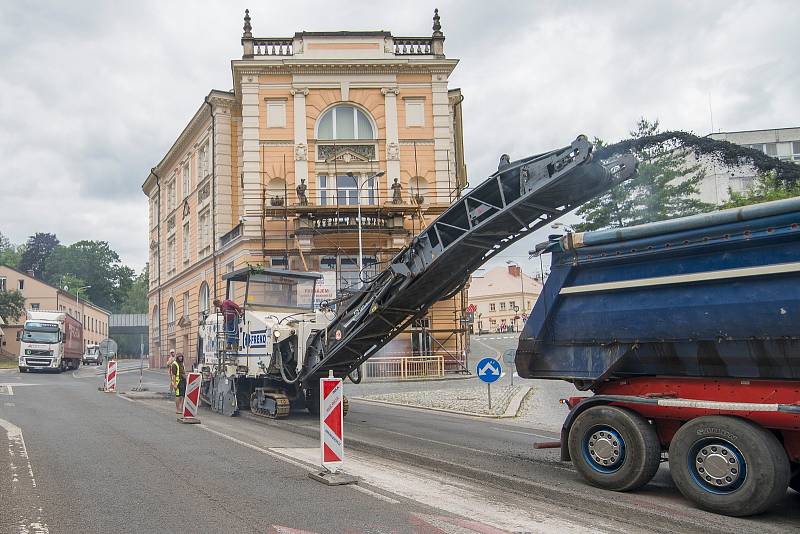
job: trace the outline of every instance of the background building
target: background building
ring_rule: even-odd
[[[68,292],[39,280],[31,275],[0,264],[0,291],[8,291],[19,290],[26,299],[26,310],[59,311],[65,312],[83,323],[84,331],[84,344],[98,344],[108,337],[108,328],[110,312]],[[6,356],[19,356],[19,344],[17,337],[27,316],[23,315],[15,321],[8,320],[8,325],[3,327],[4,335],[0,344],[0,348]]]
[[[724,132],[713,133],[708,136],[714,139],[726,141],[758,150],[778,159],[800,163],[800,127],[773,129]],[[729,199],[729,189],[738,193],[742,193],[746,191],[752,186],[757,175],[753,167],[743,166],[734,168],[730,168],[720,164],[713,157],[705,156],[699,156],[706,174],[700,186],[700,197],[702,201],[713,204],[721,204]],[[692,155],[689,160],[696,160]]]
[[[193,362],[199,321],[215,297],[225,297],[221,275],[250,264],[321,272],[325,278],[317,296],[328,299],[359,286],[358,208],[360,203],[364,278],[378,272],[411,238],[458,197],[466,182],[462,137],[460,90],[448,88],[448,79],[458,61],[444,56],[444,36],[436,13],[431,37],[396,37],[387,32],[301,32],[286,38],[253,38],[250,16],[246,14],[242,39],[243,57],[232,62],[233,91],[211,91],[168,152],[146,178],[142,189],[150,199],[150,345],[155,364],[173,347]],[[466,346],[464,313],[467,298],[463,293],[434,306],[427,315],[377,355],[442,355],[456,368]]]
[[[519,265],[495,266],[482,276],[473,276],[469,288],[469,300],[472,317],[472,328],[474,333],[506,331],[519,331],[527,318],[541,291],[542,285],[539,280],[523,273]]]

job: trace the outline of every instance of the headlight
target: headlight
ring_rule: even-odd
[[[273,335],[276,339],[280,338],[281,334],[281,332],[280,331],[276,329],[277,330],[273,330]]]

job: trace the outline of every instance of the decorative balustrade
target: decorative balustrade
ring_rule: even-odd
[[[430,55],[433,53],[432,49],[433,39],[429,37],[394,37],[394,55]]]
[[[242,235],[242,224],[238,224],[237,226],[233,227],[230,231],[223,235],[219,239],[219,247],[222,248],[228,244]]]
[[[255,38],[253,41],[253,52],[254,56],[293,56],[293,38]]]
[[[312,221],[313,229],[343,229],[352,228],[354,229],[358,227],[358,216],[354,215],[343,216],[315,217]],[[393,218],[382,216],[361,216],[361,225],[362,229],[385,229],[393,227],[390,222]]]

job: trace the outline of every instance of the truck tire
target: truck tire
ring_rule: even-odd
[[[791,477],[790,482],[790,487],[797,492],[800,493],[800,465],[796,464],[795,465],[796,473]]]
[[[788,458],[777,438],[769,431],[750,421],[733,416],[706,416],[694,419],[684,424],[675,435],[669,447],[669,465],[673,480],[682,494],[701,508],[716,513],[732,516],[746,516],[760,513],[768,509],[786,494],[790,479],[790,470]]]
[[[636,489],[645,485],[653,478],[660,464],[661,454],[661,447],[655,427],[639,414],[627,409],[610,406],[595,406],[579,414],[569,431],[568,447],[574,465],[579,474],[591,484],[598,487],[615,491],[627,491]]]

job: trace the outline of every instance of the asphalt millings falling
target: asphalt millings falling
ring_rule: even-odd
[[[668,149],[685,148],[691,149],[698,153],[714,157],[722,164],[729,167],[736,167],[750,164],[760,172],[767,172],[774,171],[778,179],[785,182],[794,182],[800,179],[800,165],[787,161],[783,161],[767,155],[760,151],[731,143],[727,141],[717,140],[707,137],[701,137],[687,132],[677,131],[671,131],[648,136],[624,140],[617,143],[602,147],[595,151],[595,157],[602,159],[607,159],[615,155],[631,152],[639,152],[658,147],[664,147]]]

